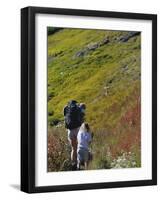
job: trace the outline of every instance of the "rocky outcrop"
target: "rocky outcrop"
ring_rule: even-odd
[[[132,31],[130,32],[126,35],[120,37],[119,40],[121,42],[126,42],[130,39],[135,36],[140,35],[141,32]]]
[[[108,37],[105,37],[104,39],[99,42],[93,42],[88,44],[84,49],[80,50],[77,52],[76,53],[73,58],[82,57],[86,55],[90,52],[95,50],[100,47],[109,43],[110,41]]]

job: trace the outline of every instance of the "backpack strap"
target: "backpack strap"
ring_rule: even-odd
[[[67,110],[68,106],[66,105],[63,110],[63,114],[65,117]]]

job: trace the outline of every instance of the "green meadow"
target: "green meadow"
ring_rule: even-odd
[[[73,99],[86,104],[86,120],[89,124],[94,135],[92,144],[90,148],[93,154],[93,159],[90,164],[89,169],[105,169],[116,168],[141,167],[141,156],[140,147],[141,143],[140,136],[140,106],[141,96],[140,91],[141,85],[140,81],[141,75],[141,34],[128,31],[93,30],[81,29],[71,29],[67,28],[58,30],[50,27],[48,30],[48,87],[48,171],[66,171],[70,170],[69,160],[70,152],[70,148],[67,139],[67,132],[64,127],[63,109],[69,100]]]

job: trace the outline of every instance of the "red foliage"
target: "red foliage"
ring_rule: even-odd
[[[110,149],[112,154],[114,157],[120,153],[123,152],[131,152],[133,147],[137,147],[137,149],[140,149],[141,139],[141,126],[140,128],[141,122],[141,112],[140,97],[136,97],[136,99],[135,106],[130,109],[121,117],[120,122],[116,128],[114,130],[117,142],[117,144],[113,145],[111,145]]]

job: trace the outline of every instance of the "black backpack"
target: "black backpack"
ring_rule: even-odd
[[[76,101],[70,101],[66,107],[64,109],[65,122],[65,126],[66,128],[71,130],[77,128],[81,126],[82,119],[81,118],[81,109],[80,109],[78,105],[77,107]]]

